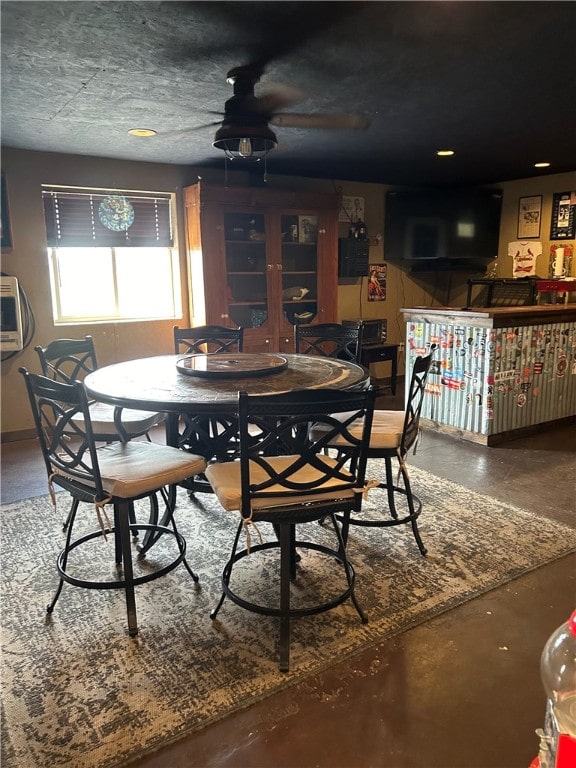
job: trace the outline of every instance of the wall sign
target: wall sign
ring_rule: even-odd
[[[551,245],[550,249],[549,270],[549,276],[552,278],[560,278],[572,275],[572,268],[573,248],[571,244]]]
[[[542,195],[537,196],[523,197],[519,198],[518,222],[517,235],[518,239],[537,238],[540,236],[540,229],[542,202]]]
[[[368,294],[368,301],[386,301],[386,288],[387,268],[387,264],[371,264],[369,267],[369,276],[367,288]]]
[[[550,240],[557,240],[574,239],[576,235],[576,191],[569,191],[560,193],[554,193],[552,207],[552,216],[550,236]]]

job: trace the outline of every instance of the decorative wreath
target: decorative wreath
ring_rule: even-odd
[[[101,202],[98,210],[100,222],[108,229],[117,232],[127,231],[134,221],[135,215],[134,208],[128,199],[121,195],[107,195]]]

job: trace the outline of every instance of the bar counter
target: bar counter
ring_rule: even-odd
[[[406,324],[406,368],[410,371],[415,356],[426,353],[433,344],[436,349],[427,382],[422,415],[422,425],[464,439],[491,445],[538,430],[543,424],[576,421],[576,304],[490,308],[416,307],[402,309]]]

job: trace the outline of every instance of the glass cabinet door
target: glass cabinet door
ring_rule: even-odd
[[[318,217],[314,215],[281,215],[282,259],[282,302],[284,319],[291,325],[312,323],[318,313]]]
[[[227,281],[227,296],[230,320],[237,325],[247,328],[260,328],[269,318],[267,276],[266,243],[266,222],[264,214],[225,212],[224,218],[226,267]]]

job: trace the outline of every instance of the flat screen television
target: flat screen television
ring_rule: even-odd
[[[483,271],[488,263],[498,256],[498,248],[502,198],[502,193],[500,189],[451,188],[447,189],[405,190],[386,192],[384,231],[384,258],[389,261],[402,263],[414,271],[435,271],[439,269],[478,271]]]

